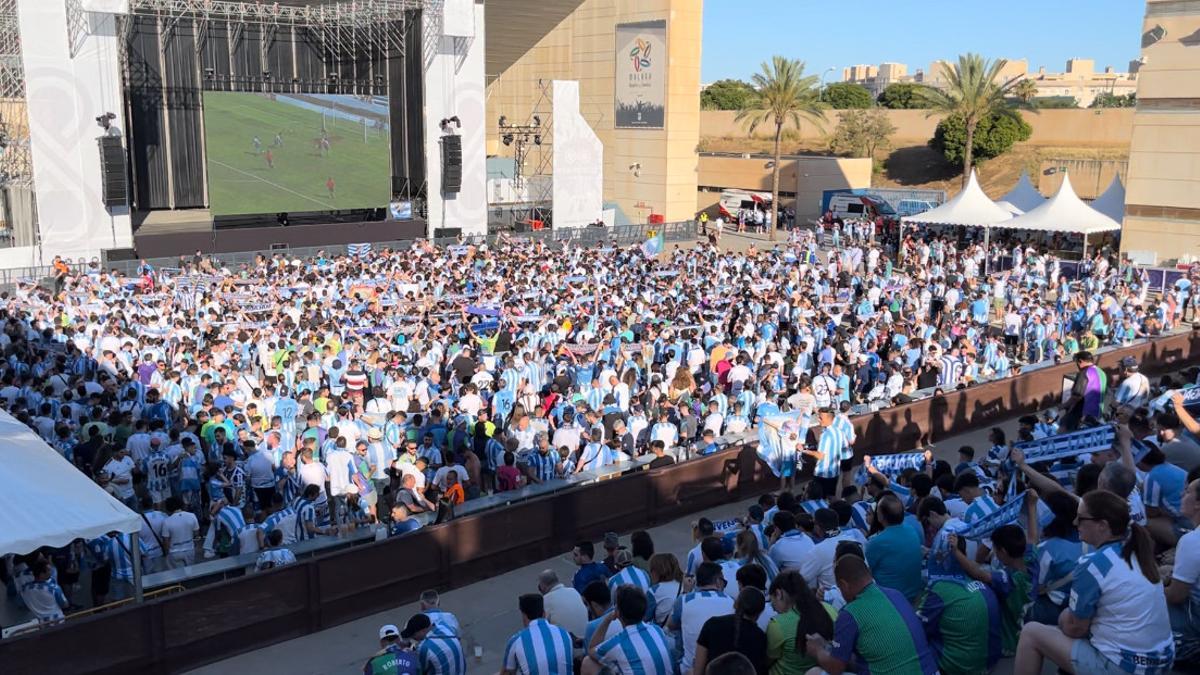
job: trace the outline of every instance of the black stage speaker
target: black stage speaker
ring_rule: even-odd
[[[456,193],[461,190],[462,178],[462,152],[461,137],[457,135],[447,135],[442,137],[442,193]]]
[[[107,208],[123,206],[127,205],[128,193],[126,156],[120,137],[104,136],[99,139],[101,155],[103,202]]]
[[[434,228],[434,238],[438,239],[449,238],[458,238],[462,233],[462,228],[458,227],[449,227],[445,228]]]

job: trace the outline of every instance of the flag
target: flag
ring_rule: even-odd
[[[966,529],[960,535],[970,539],[978,540],[986,538],[999,527],[1017,522],[1024,505],[1024,494],[1011,498],[994,511],[969,523]]]
[[[776,476],[782,476],[786,465],[792,471],[798,469],[798,447],[802,445],[808,429],[808,420],[802,417],[798,410],[787,413],[775,413],[761,416],[758,427],[759,439],[757,454]]]
[[[1085,453],[1093,453],[1108,450],[1112,447],[1115,440],[1115,430],[1110,426],[1105,425],[1030,441],[1017,442],[1014,447],[1023,451],[1027,464],[1047,462],[1070,457],[1073,458]]]
[[[661,253],[665,247],[665,239],[661,230],[657,231],[649,231],[648,238],[642,245],[641,250],[645,257],[652,258]]]
[[[373,248],[371,243],[358,243],[356,244],[349,244],[346,246],[347,254],[351,257],[356,257],[360,259],[365,259],[369,257]]]
[[[871,457],[872,466],[882,474],[886,475],[889,479],[894,480],[906,469],[911,468],[921,471],[925,468],[925,458],[923,453],[901,453],[875,456]],[[869,474],[864,466],[860,466],[857,470],[854,481],[859,485],[865,485],[869,479]]]

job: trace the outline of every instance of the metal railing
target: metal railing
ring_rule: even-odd
[[[665,242],[683,242],[695,239],[699,233],[696,221],[683,222],[558,229],[483,235],[471,235],[461,238],[437,238],[430,240],[437,246],[495,244],[503,237],[512,240],[536,240],[551,244],[565,244],[589,246],[605,244],[617,247],[626,246],[644,241],[654,232],[662,231]],[[259,256],[269,259],[280,254],[293,258],[307,259],[319,255],[338,256],[347,254],[347,244],[333,244],[324,246],[290,247],[279,249],[207,254],[233,270],[253,264]],[[74,274],[84,274],[94,268],[105,272],[114,271],[131,276],[136,274],[143,260],[130,260],[102,262],[98,259],[67,260]],[[48,265],[0,270],[0,289],[13,289],[17,282],[33,280],[43,284],[53,277],[53,267]],[[374,249],[408,250],[417,240],[388,240],[371,243]],[[144,261],[156,268],[180,266],[181,256],[147,259]],[[190,260],[190,256],[182,256],[186,260]]]

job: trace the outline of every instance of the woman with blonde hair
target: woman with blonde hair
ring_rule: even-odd
[[[650,591],[648,599],[653,610],[653,617],[656,624],[665,625],[669,618],[674,605],[675,598],[680,594],[683,572],[675,555],[670,553],[656,553],[649,558],[649,573],[651,582]]]
[[[760,547],[758,538],[752,530],[744,529],[736,536],[736,559],[740,567],[752,564],[757,564],[764,568],[767,575],[767,583],[770,584],[780,573],[778,566]]]
[[[680,366],[676,371],[669,385],[668,396],[673,402],[677,402],[686,395],[690,395],[696,388],[696,383],[690,371],[685,367]]]

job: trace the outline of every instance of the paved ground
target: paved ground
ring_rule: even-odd
[[[325,675],[359,673],[366,658],[376,649],[378,628],[390,622],[400,626],[419,609],[415,604],[402,606],[320,632],[218,662],[191,672],[206,675],[223,675],[227,673],[285,674],[290,675],[320,674]],[[543,569],[555,569],[561,579],[569,579],[576,569],[565,550],[563,555],[443,594],[441,607],[456,614],[463,628],[463,640],[472,672],[493,673],[499,670],[503,649],[508,637],[522,626],[515,600],[521,593],[536,592],[536,576]],[[744,501],[690,516],[650,529],[657,551],[673,552],[682,559],[692,546],[689,522],[702,514],[716,519],[741,514],[751,501]],[[938,458],[955,461],[957,448],[965,444],[973,445],[979,453],[986,452],[986,429],[949,439],[937,445],[935,452]],[[1014,420],[999,425],[1008,432],[1015,435],[1016,424]],[[994,672],[1003,675],[1011,671],[1010,663],[1005,662]]]

